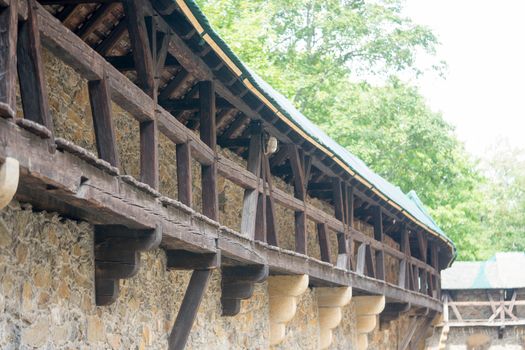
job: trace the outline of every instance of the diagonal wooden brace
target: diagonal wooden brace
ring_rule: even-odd
[[[95,255],[95,273],[96,305],[108,305],[114,302],[118,296],[119,286],[119,279],[130,278],[137,274],[140,266],[140,252],[154,249],[159,246],[162,238],[162,231],[159,225],[156,229],[144,230],[128,229],[127,227],[118,225],[95,225],[94,249]]]

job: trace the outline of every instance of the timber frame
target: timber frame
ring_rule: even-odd
[[[308,275],[310,287],[351,287],[355,295],[377,295],[386,297],[386,305],[402,303],[414,308],[442,312],[439,271],[450,263],[453,255],[450,245],[410,219],[409,215],[366,186],[284,121],[235,74],[227,60],[201,36],[183,12],[179,1],[161,0],[108,0],[0,0],[0,75],[7,78],[0,80],[0,164],[14,158],[19,163],[20,175],[15,199],[32,203],[35,208],[57,212],[65,216],[88,221],[97,227],[96,251],[97,267],[97,304],[103,305],[114,301],[118,279],[133,276],[138,266],[138,252],[161,246],[168,254],[168,268],[193,270],[193,275],[170,338],[170,349],[183,349],[212,270],[222,266],[224,315],[233,316],[239,311],[239,300],[250,296],[253,284],[264,280],[269,275]],[[55,137],[48,102],[41,52],[42,45],[88,80],[97,154],[93,154],[68,141]],[[121,174],[111,110],[113,101],[135,118],[140,126],[140,178]],[[218,175],[244,189],[241,234],[220,224],[217,187]],[[159,192],[159,132],[176,145],[178,199],[168,198]],[[294,212],[295,251],[280,249],[275,214],[277,204]],[[202,182],[202,213],[193,210],[191,175],[193,159],[201,165]],[[306,230],[307,219],[316,224],[321,260],[308,256]],[[386,255],[400,262],[397,283],[387,282],[385,268]],[[228,148],[247,160],[247,169],[218,153],[218,146]],[[332,215],[306,202],[308,196],[322,200],[335,207]],[[294,186],[293,194],[278,189],[271,182],[275,175]],[[373,226],[373,238],[357,230],[355,224],[357,218]],[[16,116],[16,78],[18,74],[23,118]],[[337,235],[337,260],[332,262],[329,241],[332,231]],[[280,141],[277,153],[267,151],[270,136]],[[386,235],[400,244],[399,250],[384,243]],[[117,268],[104,263],[116,259],[123,263]],[[124,240],[129,240],[121,250],[110,248]],[[127,266],[130,256],[134,262]]]

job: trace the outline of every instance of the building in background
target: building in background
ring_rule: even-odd
[[[455,262],[452,267],[442,271],[442,285],[444,305],[443,319],[436,329],[434,335],[429,341],[429,349],[463,350],[461,349],[473,350],[498,349],[516,350],[525,348],[525,254],[520,252],[510,252],[508,253],[498,253],[489,260],[480,262]]]

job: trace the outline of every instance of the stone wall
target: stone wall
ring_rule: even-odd
[[[166,254],[160,249],[142,255],[143,264],[138,275],[128,280],[121,281],[121,292],[117,302],[107,307],[96,307],[94,296],[93,227],[87,223],[65,219],[54,213],[36,212],[27,204],[13,202],[0,213],[0,349],[165,349],[168,337],[190,277],[190,272],[166,271]],[[220,293],[220,272],[215,272],[205,295],[188,342],[187,349],[267,349],[269,345],[269,319],[267,283],[257,285],[253,298],[243,301],[241,313],[234,318],[221,316]],[[92,152],[96,152],[87,84],[77,73],[44,50],[45,71],[49,95],[49,102],[57,136],[70,140]],[[308,289],[300,298],[296,316],[287,326],[287,338],[274,349],[317,349],[319,345],[318,312],[315,289]],[[122,173],[139,177],[139,139],[138,122],[114,103],[113,110]],[[236,185],[221,177],[218,186],[221,223],[239,231],[240,225],[243,191]],[[175,147],[167,138],[160,135],[160,192],[172,198],[177,199]],[[334,331],[334,343],[331,349],[356,349],[355,308],[351,302],[343,311],[343,322]],[[388,329],[374,331],[370,336],[370,349],[392,349],[391,344],[397,344],[404,321],[391,323]],[[277,214],[280,247],[294,249],[293,212],[278,206]],[[314,223],[308,221],[308,254],[319,258],[319,247]],[[201,193],[199,165],[194,163],[193,169],[194,209],[200,210]],[[397,271],[396,262],[387,259],[387,279],[394,282]],[[326,203],[309,197],[309,202],[333,215],[333,208]],[[275,177],[275,186],[293,194],[292,187]],[[335,231],[330,234],[333,262],[337,254]],[[227,150],[219,151],[242,165],[245,161]],[[372,236],[371,226],[359,222],[359,229]],[[388,244],[396,246],[395,242],[387,239]],[[22,114],[19,103],[18,115]]]
[[[450,330],[444,350],[520,350],[525,349],[525,325],[518,327],[506,327],[501,338],[498,337],[498,327],[474,327],[452,328]],[[439,350],[438,343],[442,328],[437,328],[432,337],[427,342],[427,350]]]
[[[121,293],[116,302],[106,307],[95,306],[93,247],[93,227],[87,223],[62,218],[54,213],[34,212],[30,205],[13,202],[0,212],[0,349],[166,349],[168,337],[190,277],[190,272],[166,271],[166,254],[160,249],[142,254],[141,269],[136,277],[120,281]],[[257,284],[253,298],[242,302],[241,313],[234,317],[222,317],[220,301],[220,273],[216,271],[213,276],[202,303],[186,349],[269,349],[269,315],[267,283]],[[287,326],[287,337],[275,349],[319,349],[319,324],[316,291],[310,288],[300,298],[296,315]],[[334,342],[330,349],[356,349],[355,306],[351,303],[343,311],[343,321],[334,331]],[[392,349],[392,344],[397,344],[405,323],[402,319],[381,330],[379,326],[370,336],[370,349]]]

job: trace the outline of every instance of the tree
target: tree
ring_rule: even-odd
[[[488,237],[481,219],[485,206],[480,185],[485,181],[456,137],[453,128],[443,120],[441,115],[430,110],[417,89],[404,83],[399,77],[416,77],[428,68],[440,74],[445,64],[435,59],[432,67],[420,67],[415,60],[420,55],[434,55],[438,40],[428,28],[418,25],[402,15],[402,0],[361,1],[355,0],[199,0],[200,4],[217,30],[244,62],[282,93],[293,101],[302,112],[348,150],[365,161],[370,167],[406,192],[415,189],[438,223],[456,243],[461,259],[485,257]]]

